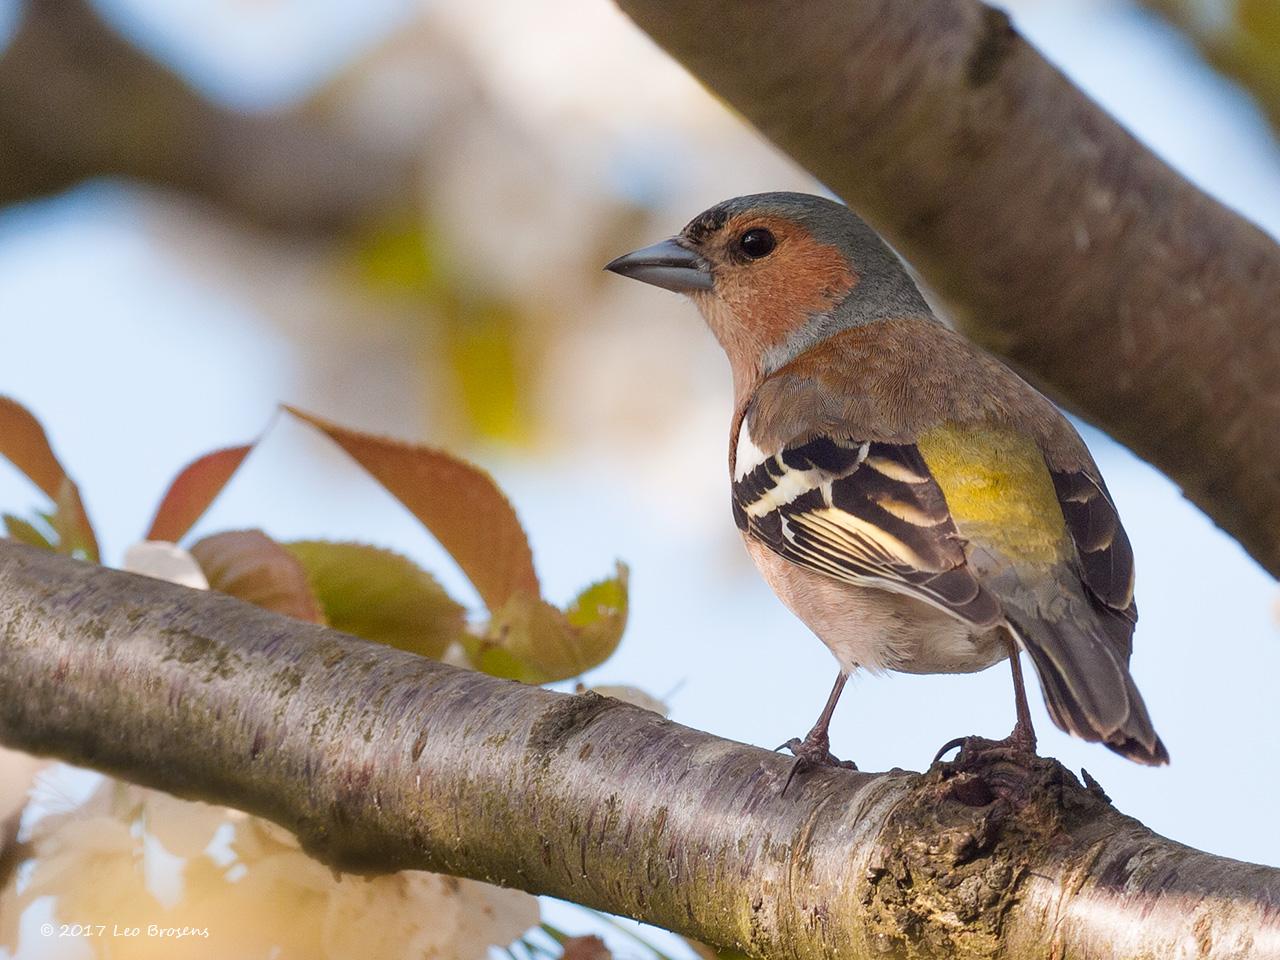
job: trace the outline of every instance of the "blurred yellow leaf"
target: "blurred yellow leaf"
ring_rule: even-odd
[[[1239,26],[1246,33],[1265,46],[1272,58],[1273,65],[1280,62],[1280,6],[1273,0],[1239,0],[1237,10]]]
[[[220,493],[251,450],[252,445],[243,445],[215,451],[194,460],[179,472],[162,498],[145,539],[177,542],[185,535]]]
[[[208,580],[210,588],[278,613],[314,623],[324,623],[325,619],[304,567],[292,553],[258,529],[220,533],[203,539],[192,546],[191,551]]]
[[[434,578],[409,559],[392,551],[362,544],[319,541],[299,541],[284,545],[305,571],[328,622],[333,628],[428,657],[439,658],[451,642],[460,638],[465,630],[465,611],[444,590]]]
[[[523,592],[536,599],[541,593],[527,537],[511,505],[487,472],[442,451],[351,430],[288,406],[286,410],[324,433],[361,465],[436,537],[471,581],[490,611],[500,609],[514,596]]]
[[[1268,115],[1273,127],[1280,130],[1280,5],[1274,0],[1215,0],[1206,5],[1205,0],[1142,0],[1146,5],[1162,14],[1191,38],[1211,64],[1241,84],[1256,97]]]
[[[433,236],[416,209],[411,216],[397,216],[378,222],[355,238],[355,261],[362,277],[374,287],[401,294],[426,295],[440,288],[443,282],[439,254]]]
[[[98,547],[95,535],[76,486],[67,474],[53,452],[43,429],[35,417],[20,404],[8,397],[0,397],[0,455],[6,458],[55,503],[55,512],[47,517],[60,542],[52,545],[61,552],[80,556],[92,562],[98,562]]]
[[[469,427],[481,436],[502,442],[517,443],[528,439],[529,419],[525,404],[528,388],[526,371],[519,362],[525,351],[521,335],[523,321],[511,305],[486,299],[455,302],[446,312],[447,323],[444,331],[451,371],[458,385],[460,408],[456,412],[464,416]]]

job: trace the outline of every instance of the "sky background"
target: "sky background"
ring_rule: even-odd
[[[94,182],[62,196],[0,212],[0,389],[37,413],[84,493],[111,563],[144,531],[157,498],[178,466],[201,451],[271,433],[199,529],[205,532],[263,524],[277,537],[358,538],[403,550],[437,572],[458,597],[475,595],[428,535],[356,469],[295,424],[273,418],[277,402],[310,402],[341,420],[342,402],[317,392],[308,352],[283,326],[264,318],[262,302],[199,261],[155,226],[155,205],[134,187]],[[769,748],[810,728],[834,677],[834,660],[758,579],[737,542],[728,507],[724,457],[730,402],[728,372],[691,306],[659,290],[608,292],[653,323],[652,350],[627,357],[591,347],[604,373],[639,385],[670,361],[696,380],[669,425],[628,432],[624,441],[525,450],[480,443],[460,451],[488,467],[511,497],[528,530],[548,598],[563,602],[622,558],[632,567],[632,619],[619,652],[587,682],[633,684],[667,700],[675,721]],[[1119,808],[1167,836],[1214,853],[1280,866],[1274,733],[1279,725],[1280,632],[1276,584],[1163,476],[1087,426],[1085,432],[1135,546],[1141,617],[1135,641],[1134,673],[1173,761],[1166,769],[1145,769],[1057,732],[1034,692],[1031,705],[1043,752],[1098,779]],[[1280,236],[1280,148],[1249,97],[1206,67],[1182,36],[1131,4],[1112,0],[1028,0],[1013,5],[1014,20],[1034,44],[1176,169],[1271,233]],[[405,0],[253,2],[110,0],[101,6],[115,23],[212,97],[239,108],[266,109],[300,98],[420,12]],[[833,750],[868,770],[926,767],[939,744],[961,734],[1003,736],[1014,722],[1008,667],[1002,664],[980,675],[860,677],[850,684],[832,727]],[[582,35],[538,36],[523,28],[518,4],[495,2],[472,14],[435,10],[473,40],[468,54],[513,111],[544,124],[572,105],[603,113],[570,51],[590,49],[591,65],[665,64],[644,39],[608,10],[574,18],[581,4],[557,3],[554,24],[581,23]],[[662,195],[654,241],[718,199],[714,176],[688,192],[696,206],[667,212],[671,163],[698,163],[696,151],[665,127],[646,140],[644,123],[606,115],[594,120],[613,145],[600,180],[628,198]],[[739,192],[777,188],[775,160],[720,179]],[[39,501],[8,468],[0,470],[0,506],[27,509]],[[360,423],[400,434],[414,420]],[[604,314],[589,343],[598,345],[613,329]],[[686,84],[677,66],[657,83]],[[343,389],[364,390],[358,370]],[[376,391],[380,370],[361,371]]]

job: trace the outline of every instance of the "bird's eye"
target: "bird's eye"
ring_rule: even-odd
[[[763,258],[772,252],[776,245],[775,237],[769,230],[762,228],[755,228],[745,232],[738,240],[738,247],[745,256],[753,260]]]

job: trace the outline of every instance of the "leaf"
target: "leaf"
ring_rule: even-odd
[[[61,552],[80,555],[92,562],[98,562],[99,553],[96,538],[78,491],[53,452],[43,429],[36,418],[23,406],[10,398],[0,396],[0,453],[57,505],[52,524],[61,542],[51,545]]]
[[[547,683],[574,677],[605,661],[616,649],[626,624],[628,604],[628,568],[619,562],[616,576],[593,585],[582,592],[564,612],[541,599],[518,593],[492,617],[483,637],[470,637],[464,640],[464,647],[473,665],[486,673],[530,683]]]
[[[355,262],[364,279],[381,292],[428,296],[446,285],[441,269],[441,258],[435,236],[424,224],[419,212],[415,211],[409,215],[392,217],[373,224],[356,237]]]
[[[451,371],[457,386],[457,400],[452,406],[454,411],[464,416],[468,427],[481,436],[501,442],[516,443],[526,441],[530,434],[528,369],[526,364],[528,345],[521,342],[520,334],[527,324],[510,304],[486,298],[462,298],[445,305],[444,341]]]
[[[290,551],[259,530],[227,532],[204,538],[191,547],[191,552],[208,579],[210,588],[272,611],[313,623],[324,623],[325,619],[303,566]]]
[[[435,536],[466,574],[491,612],[498,610],[522,592],[535,600],[541,593],[527,537],[509,501],[486,472],[442,451],[343,428],[327,420],[286,406],[290,413],[324,433],[369,472],[386,489],[402,503]]]
[[[52,541],[31,522],[12,514],[6,513],[0,516],[4,523],[7,537],[28,545],[52,551],[56,549]]]
[[[181,540],[217,497],[252,449],[252,445],[243,445],[215,451],[198,458],[183,468],[171,483],[161,501],[145,539],[175,542]]]
[[[567,938],[562,945],[562,960],[612,960],[612,955],[602,939],[595,935],[584,935]]]
[[[448,595],[437,581],[411,560],[392,551],[364,544],[321,541],[298,541],[284,545],[304,570],[331,627],[374,641],[437,659],[451,642],[460,639],[466,630],[465,609]]]

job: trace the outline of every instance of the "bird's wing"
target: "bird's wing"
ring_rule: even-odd
[[[1050,472],[1066,525],[1077,551],[1080,577],[1090,594],[1100,603],[1132,624],[1137,618],[1134,591],[1135,572],[1133,551],[1104,483],[1084,470],[1055,469],[1049,462]]]
[[[965,544],[947,507],[946,498],[915,444],[868,441],[856,437],[823,435],[788,445],[772,456],[759,455],[759,462],[743,464],[733,485],[734,515],[740,529],[786,559],[834,579],[896,591],[921,599],[976,625],[993,625],[1001,620],[1000,604],[982,585],[966,561]]]

